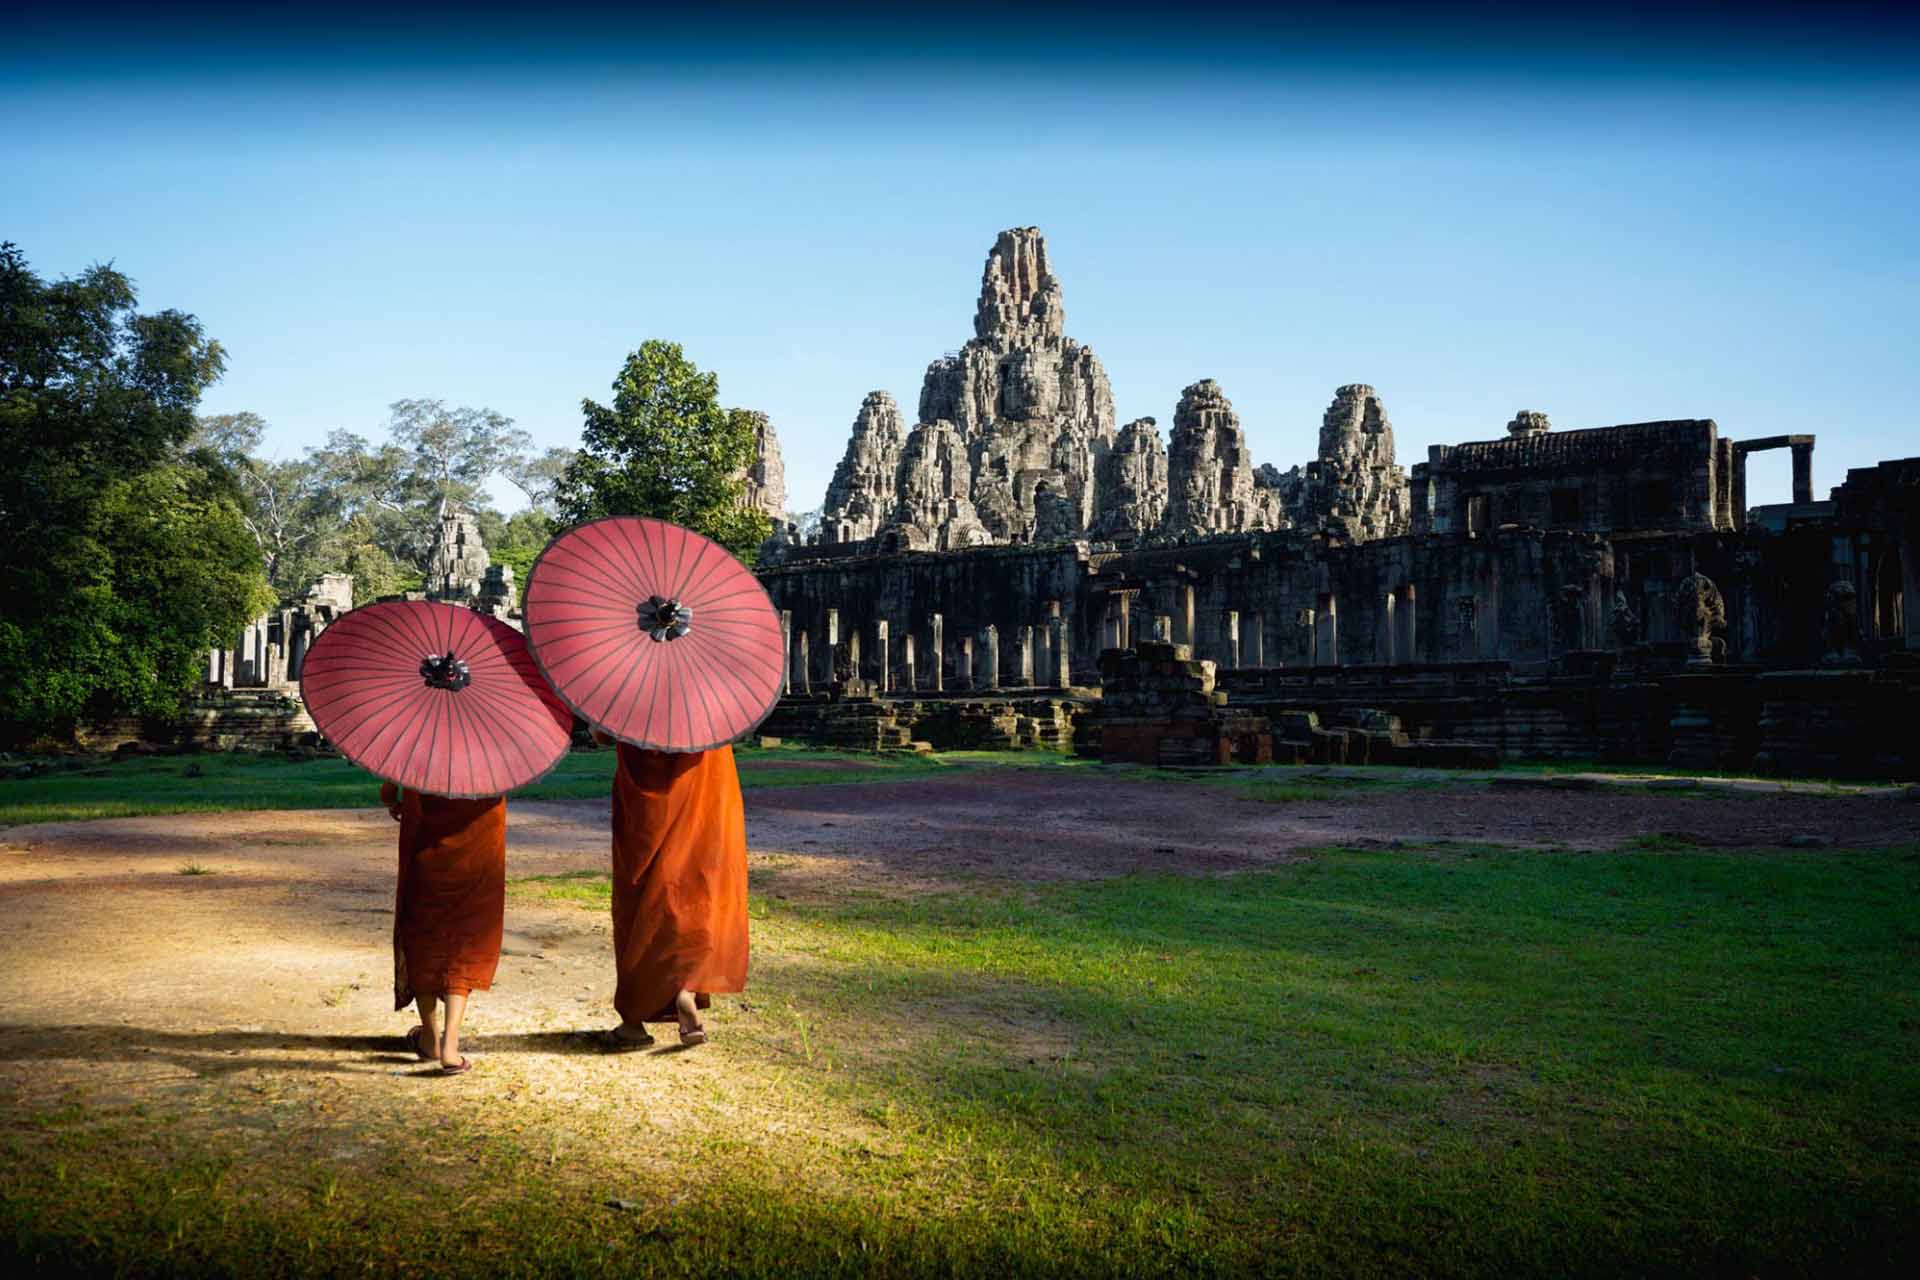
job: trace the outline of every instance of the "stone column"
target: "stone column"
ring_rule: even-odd
[[[1415,620],[1416,594],[1413,584],[1407,584],[1400,588],[1395,612],[1396,636],[1396,652],[1401,663],[1414,663],[1419,661]]]
[[[1792,465],[1792,502],[1797,503],[1809,503],[1813,501],[1812,465],[1813,443],[1809,441],[1803,444],[1797,443],[1790,445]]]
[[[889,622],[883,619],[875,621],[874,626],[875,639],[874,654],[878,667],[877,691],[881,693],[891,692],[892,686],[892,677],[889,648]]]
[[[264,622],[256,620],[242,634],[240,646],[241,656],[237,683],[243,687],[252,687],[261,684],[264,667]]]
[[[1380,609],[1376,624],[1376,646],[1375,661],[1390,665],[1397,661],[1395,648],[1396,636],[1395,611],[1395,600],[1392,593],[1386,593],[1380,600]]]
[[[289,683],[296,682],[300,676],[309,643],[309,634],[304,627],[295,631],[291,637],[288,649],[286,676]]]
[[[828,608],[826,613],[822,659],[825,666],[824,683],[832,683],[837,677],[834,667],[840,651],[839,612],[837,608]]]
[[[974,638],[970,635],[961,637],[958,664],[958,676],[961,687],[968,692],[974,691]]]
[[[1241,664],[1241,650],[1240,617],[1238,611],[1226,610],[1223,614],[1223,643],[1227,667],[1237,669]]]
[[[1265,627],[1263,612],[1254,612],[1251,616],[1251,665],[1256,668],[1264,668],[1266,664],[1264,645]]]
[[[1016,631],[1016,687],[1029,688],[1035,684],[1034,675],[1034,628],[1029,625],[1022,625]]]
[[[999,671],[999,638],[997,626],[989,624],[981,630],[980,641],[982,656],[982,687],[989,690],[997,690],[1000,684]]]
[[[1338,666],[1340,661],[1338,642],[1336,602],[1332,597],[1327,597],[1315,614],[1315,665]]]
[[[1158,642],[1169,643],[1173,641],[1173,618],[1168,615],[1156,615],[1153,624],[1153,639]]]
[[[1116,593],[1108,593],[1105,598],[1105,607],[1101,622],[1101,648],[1106,649],[1115,649],[1123,647],[1121,639],[1123,605],[1120,596]]]
[[[1044,624],[1035,630],[1034,638],[1035,668],[1035,685],[1043,685],[1049,682],[1049,676],[1053,669],[1050,649],[1052,636],[1050,628]]]
[[[943,633],[943,615],[935,612],[931,617],[931,639],[930,662],[932,674],[932,687],[935,692],[944,691],[944,665],[945,657]]]
[[[915,652],[915,638],[910,630],[902,634],[902,686],[904,691],[911,695],[917,691]]]
[[[274,654],[274,687],[283,687],[289,684],[294,674],[291,667],[295,629],[295,616],[291,610],[283,610],[280,614],[280,643]]]
[[[1733,465],[1731,501],[1734,529],[1745,529],[1747,512],[1747,475],[1748,451],[1736,444],[1733,455]]]
[[[1195,647],[1197,655],[1197,641],[1195,621],[1195,590],[1190,584],[1178,588],[1175,641]]]
[[[782,696],[792,693],[792,625],[791,610],[780,610],[779,615],[783,649],[783,669],[781,685]]]
[[[1065,618],[1056,612],[1049,620],[1050,646],[1050,683],[1064,689],[1071,685],[1071,657]]]
[[[812,680],[808,632],[802,628],[797,635],[795,658],[799,674],[799,685],[801,693],[810,693]]]

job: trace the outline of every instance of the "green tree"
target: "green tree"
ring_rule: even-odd
[[[654,339],[630,354],[614,383],[611,407],[584,399],[583,447],[567,468],[554,498],[557,511],[567,523],[618,514],[664,518],[712,537],[749,564],[771,527],[766,515],[739,506],[746,469],[756,456],[755,420],[747,411],[720,408],[717,375],[697,369],[678,344]]]
[[[306,460],[315,470],[318,484],[338,502],[338,523],[365,525],[367,538],[389,556],[405,574],[417,578],[424,570],[438,535],[443,505],[454,502],[480,511],[487,506],[483,486],[492,475],[524,465],[529,439],[504,416],[490,409],[449,408],[441,400],[410,399],[391,404],[387,442],[377,445],[357,433],[336,429],[321,447],[308,451]]]
[[[419,484],[437,492],[441,500],[472,505],[487,479],[524,456],[531,443],[526,433],[514,427],[512,420],[489,408],[449,408],[438,399],[406,399],[390,404],[389,434],[394,445],[409,455],[408,468]]]
[[[352,575],[354,598],[356,606],[419,588],[422,579],[420,574],[408,572],[371,539],[368,527],[363,522],[356,522],[343,531],[336,557],[337,571]]]
[[[0,503],[0,733],[12,739],[69,731],[84,717],[128,711],[157,716],[177,715],[194,684],[206,650],[236,634],[268,598],[259,551],[242,518],[238,479],[213,442],[193,447],[198,397],[223,369],[224,355],[193,316],[172,310],[140,315],[132,282],[109,266],[94,266],[76,277],[48,282],[35,275],[17,246],[0,243]]]
[[[505,517],[490,509],[476,511],[476,520],[491,561],[513,568],[517,584],[523,587],[533,563],[558,531],[552,518],[538,509],[527,508]]]
[[[235,413],[197,417],[194,430],[187,443],[188,451],[207,449],[223,462],[236,469],[254,457],[268,424],[257,412],[242,411]]]
[[[244,412],[200,417],[186,451],[230,469],[238,482],[241,517],[260,550],[267,579],[281,597],[302,594],[321,573],[339,571],[337,563],[345,552],[342,490],[331,475],[309,457],[288,461],[267,460],[256,455],[267,424],[258,413]]]
[[[502,469],[502,474],[522,492],[532,509],[550,516],[555,514],[555,501],[559,487],[578,451],[562,447],[551,447],[538,456],[523,453],[510,457]]]

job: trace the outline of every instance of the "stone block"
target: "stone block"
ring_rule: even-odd
[[[1314,711],[1300,710],[1287,710],[1281,712],[1278,719],[1282,737],[1290,741],[1311,742],[1315,733],[1320,729],[1318,715]]]

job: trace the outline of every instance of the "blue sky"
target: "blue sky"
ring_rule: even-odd
[[[1850,467],[1920,451],[1913,298],[1920,283],[1920,87],[1910,29],[1880,13],[1825,27],[1753,21],[1731,29],[1704,10],[1665,30],[1616,21],[1501,38],[1499,26],[1286,24],[1197,9],[1176,27],[1144,10],[990,16],[936,38],[878,18],[744,23],[735,31],[625,19],[549,24],[314,21],[88,34],[67,11],[51,12],[0,60],[0,227],[45,275],[109,259],[138,280],[144,307],[192,310],[230,350],[230,370],[205,409],[258,411],[273,424],[269,449],[290,456],[340,426],[377,435],[390,400],[424,395],[502,410],[547,444],[575,442],[582,396],[602,398],[625,353],[647,337],[671,337],[720,378],[724,401],[768,411],[783,437],[794,509],[816,507],[864,393],[889,389],[911,415],[926,362],[966,340],[984,254],[1001,227],[1040,225],[1065,291],[1068,330],[1106,363],[1122,420],[1153,415],[1166,428],[1183,385],[1215,377],[1239,410],[1256,460],[1286,467],[1312,457],[1320,415],[1340,383],[1371,382],[1383,395],[1408,466],[1432,444],[1495,437],[1517,408],[1546,409],[1558,428],[1709,415],[1736,438],[1813,430],[1821,493]],[[1786,499],[1785,454],[1753,459],[1753,501]]]

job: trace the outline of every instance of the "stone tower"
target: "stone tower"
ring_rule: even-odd
[[[1095,521],[1088,533],[1103,540],[1130,541],[1155,532],[1163,521],[1168,497],[1168,460],[1154,418],[1140,418],[1120,429],[1111,448],[1101,462],[1098,477]]]
[[[1277,492],[1257,482],[1237,414],[1217,383],[1209,378],[1186,387],[1177,407],[1168,452],[1168,495],[1162,535],[1175,540],[1279,527],[1281,510]]]
[[[884,523],[891,519],[899,499],[899,467],[907,436],[897,404],[888,392],[875,390],[867,394],[856,417],[847,449],[829,484],[821,515],[821,541],[829,543],[855,542],[873,537]]]
[[[1410,527],[1409,491],[1404,470],[1396,463],[1392,427],[1379,396],[1370,385],[1352,384],[1340,387],[1324,415],[1319,437],[1319,459],[1276,478],[1277,489],[1296,526],[1322,530],[1356,541],[1407,534]]]
[[[889,545],[914,549],[1022,542],[1080,535],[1092,524],[1096,512],[1099,463],[1113,443],[1115,416],[1108,376],[1091,350],[1065,336],[1062,290],[1050,267],[1044,239],[1035,227],[1002,231],[986,259],[974,320],[974,336],[959,349],[932,362],[924,375],[912,443],[892,399],[879,391],[868,395],[823,506],[822,541],[845,542],[889,534]]]
[[[1085,530],[1095,515],[1097,460],[1110,446],[1116,421],[1107,375],[1093,352],[1065,335],[1061,284],[1050,269],[1045,241],[1037,228],[1025,227],[1001,232],[986,259],[974,322],[975,336],[958,351],[932,362],[924,376],[919,405],[921,423],[951,422],[966,443],[969,456],[972,504],[976,518],[995,543],[1032,541],[1040,524],[1035,494],[1046,495],[1052,534],[1064,523],[1072,534]]]
[[[424,585],[428,599],[467,604],[479,595],[487,579],[491,561],[483,543],[473,511],[457,504],[443,502],[438,533],[428,561]]]
[[[767,414],[750,410],[748,415],[755,420],[756,449],[754,459],[746,469],[740,503],[745,508],[758,511],[777,521],[784,520],[787,506],[787,494],[783,460],[777,434]]]

